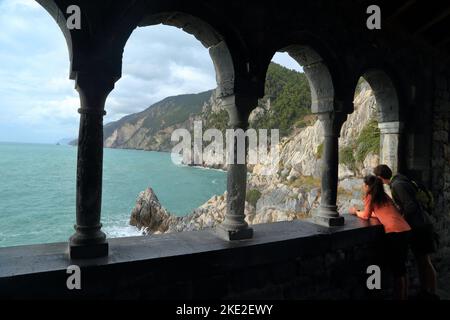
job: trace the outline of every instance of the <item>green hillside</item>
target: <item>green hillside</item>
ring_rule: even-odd
[[[258,106],[264,109],[261,115],[249,124],[252,128],[279,129],[282,137],[290,134],[294,128],[303,127],[306,125],[305,116],[311,114],[311,99],[309,85],[304,73],[288,69],[278,64],[272,62],[269,66],[266,78],[265,89],[265,96],[259,102]],[[215,114],[207,115],[206,118],[207,127],[214,127],[221,130],[225,129],[228,121],[228,114],[224,111]],[[270,109],[265,108],[270,101]]]
[[[208,101],[213,91],[209,90],[198,94],[187,94],[168,97],[154,104],[141,112],[126,116],[119,120],[105,125],[104,130],[104,134],[105,138],[109,136],[117,129],[127,123],[135,124],[144,117],[142,127],[150,128],[152,133],[156,132],[160,130],[185,121],[192,115],[196,115],[201,113],[204,103]]]
[[[294,127],[303,127],[303,118],[307,115],[311,113],[311,99],[309,86],[305,74],[288,69],[275,63],[271,63],[268,69],[265,86],[265,96],[262,101],[269,99],[271,105],[270,110],[256,120],[252,127],[259,128],[276,128],[280,129],[280,134],[284,136],[289,134]]]

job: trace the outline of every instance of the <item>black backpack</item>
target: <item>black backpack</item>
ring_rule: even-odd
[[[411,182],[415,188],[416,192],[416,198],[419,204],[422,208],[424,210],[431,215],[432,215],[434,210],[435,204],[433,195],[431,191],[427,189],[424,185],[415,181],[411,179]]]

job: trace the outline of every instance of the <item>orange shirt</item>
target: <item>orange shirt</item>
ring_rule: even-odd
[[[377,218],[384,227],[386,233],[397,232],[402,232],[411,230],[409,225],[397,209],[393,203],[392,199],[390,197],[388,203],[382,206],[375,206],[372,212],[369,211],[370,202],[371,196],[367,195],[364,200],[365,207],[363,211],[357,211],[357,216],[361,218],[366,220],[372,217]]]

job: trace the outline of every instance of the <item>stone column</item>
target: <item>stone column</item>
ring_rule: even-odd
[[[403,129],[403,123],[398,121],[391,122],[385,122],[379,123],[380,135],[380,163],[388,165],[391,169],[394,174],[398,172],[399,168],[399,161],[401,137],[401,133]]]
[[[94,258],[108,255],[108,245],[105,234],[101,230],[100,216],[101,218],[102,188],[103,146],[103,117],[106,113],[104,109],[105,102],[108,95],[114,87],[114,82],[111,77],[107,77],[93,73],[79,73],[76,80],[76,88],[80,96],[81,108],[78,110],[80,114],[80,122],[78,142],[76,195],[76,217],[75,234],[69,239],[69,254],[71,259]]]
[[[249,227],[245,219],[245,203],[246,193],[247,171],[246,158],[244,164],[237,164],[237,139],[234,139],[234,160],[232,164],[228,164],[227,171],[227,209],[224,221],[216,229],[216,233],[222,238],[226,240],[239,240],[252,238],[253,234],[253,229]],[[257,98],[232,96],[224,99],[225,106],[228,110],[230,118],[230,129],[241,129],[246,131],[248,127],[248,117],[251,109],[257,105]],[[245,145],[245,154],[247,154],[248,144],[246,140]]]
[[[313,219],[315,223],[331,227],[334,226],[340,226],[344,224],[344,218],[338,214],[336,202],[337,200],[338,176],[338,165],[339,159],[338,144],[338,140],[340,133],[341,126],[345,120],[346,116],[336,112],[328,112],[326,113],[319,114],[319,118],[323,126],[324,132],[324,144],[322,160],[321,193],[321,203]]]

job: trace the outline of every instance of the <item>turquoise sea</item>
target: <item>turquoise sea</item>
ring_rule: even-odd
[[[74,231],[73,226],[75,222],[75,188],[77,147],[63,145],[0,143],[0,247],[30,244],[66,241]],[[203,203],[215,194],[222,194],[226,188],[226,173],[222,171],[176,165],[172,161],[169,153],[114,149],[104,149],[104,156],[102,216],[103,230],[109,237],[119,237],[141,235],[137,229],[128,225],[130,214],[139,193],[149,186],[153,188],[162,204],[171,212],[181,216],[186,214]]]

